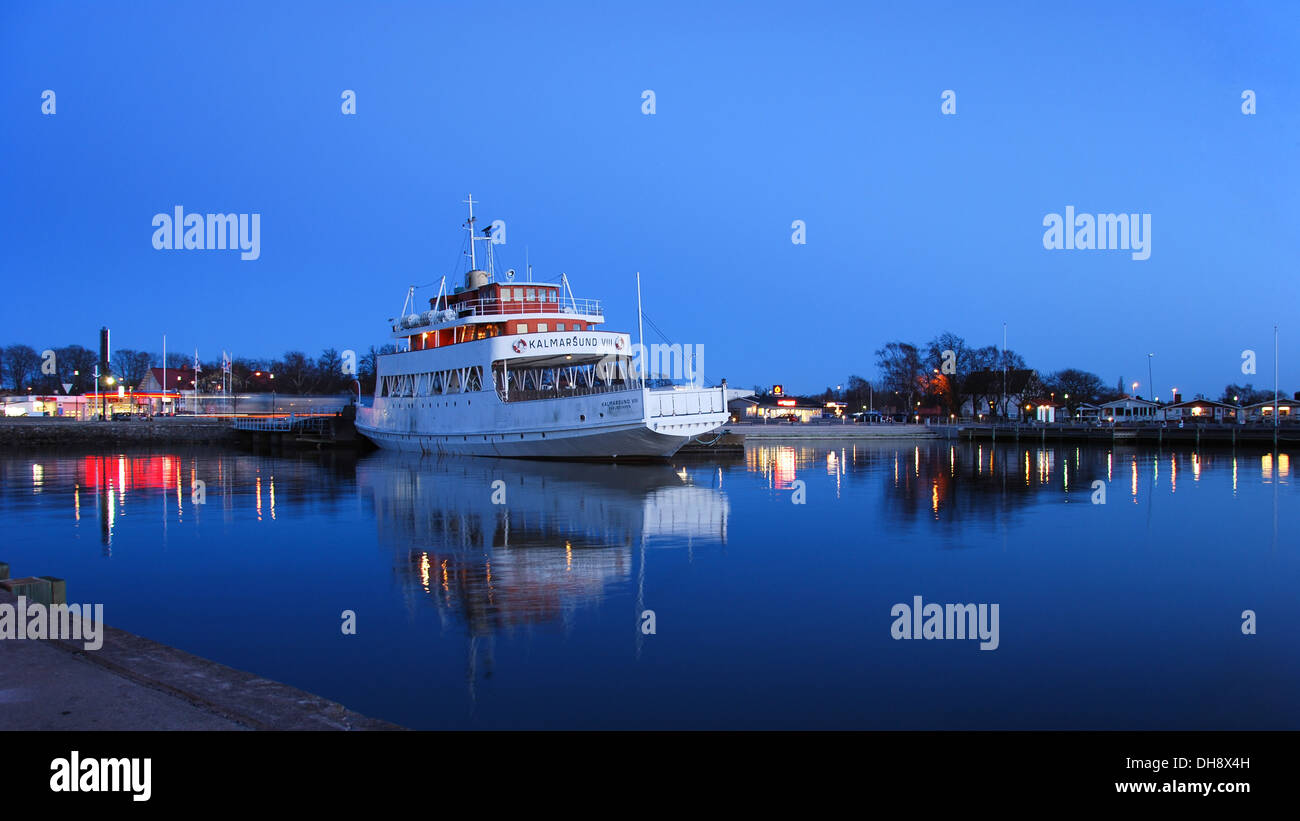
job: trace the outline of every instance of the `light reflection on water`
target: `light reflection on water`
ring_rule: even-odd
[[[903,441],[761,445],[732,460],[683,459],[672,465],[604,465],[320,454],[277,456],[211,451],[0,457],[0,518],[9,537],[1,555],[17,575],[63,576],[73,600],[104,602],[109,623],[341,701],[353,708],[414,727],[1166,727],[1171,728],[1300,727],[1290,694],[1298,682],[1295,542],[1283,538],[1297,510],[1289,454]],[[889,635],[889,607],[914,595],[933,601],[1000,602],[1004,627],[1001,648],[986,654],[958,642],[894,642]],[[1240,635],[1240,612],[1259,612],[1260,635]],[[343,609],[357,612],[357,636],[338,630]],[[656,633],[642,631],[644,612],[655,611]]]

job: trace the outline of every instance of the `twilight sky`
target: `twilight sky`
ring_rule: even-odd
[[[947,328],[976,345],[1008,343],[1042,372],[1073,366],[1147,386],[1147,352],[1155,352],[1155,391],[1217,394],[1228,381],[1272,386],[1274,322],[1280,323],[1282,388],[1300,389],[1297,260],[1300,244],[1300,4],[1098,3],[1076,4],[656,3],[652,4],[36,3],[0,3],[0,279],[4,284],[0,344],[95,346],[98,326],[110,325],[115,347],[180,350],[271,358],[287,350],[362,349],[387,341],[385,320],[400,311],[407,287],[462,273],[464,198],[472,190],[482,220],[507,222],[498,266],[523,270],[526,247],[540,280],[568,273],[576,296],[604,299],[609,330],[636,331],[635,272],[642,271],[645,313],[675,341],[705,345],[704,373],[742,387],[783,382],[790,391],[814,391],[875,370],[873,351],[892,338],[922,343]],[[238,251],[154,249],[152,218],[180,206],[188,212],[260,213],[260,258],[244,262]],[[1151,214],[1150,259],[1119,250],[1045,250],[1043,218],[1075,212]],[[1258,375],[1241,374],[1242,350],[1258,351]],[[343,90],[356,91],[356,115],[341,113]],[[791,243],[793,220],[806,222],[806,245]],[[956,115],[941,113],[943,91],[956,92]],[[1256,92],[1256,114],[1242,114],[1244,89]],[[42,114],[43,90],[55,91],[55,114]],[[655,91],[655,114],[642,114],[645,89]]]

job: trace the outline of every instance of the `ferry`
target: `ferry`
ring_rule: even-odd
[[[728,400],[749,392],[702,386],[694,373],[691,385],[663,385],[646,378],[645,357],[636,357],[630,334],[600,330],[606,319],[600,301],[574,297],[566,275],[557,282],[533,282],[529,267],[526,281],[518,281],[512,269],[498,282],[493,265],[491,228],[476,232],[472,195],[468,198],[469,267],[460,286],[449,292],[445,276],[427,310],[419,311],[410,288],[401,316],[388,320],[397,351],[378,357],[375,390],[371,404],[357,408],[356,429],[380,448],[431,454],[581,460],[667,459],[693,438],[713,432],[728,421]],[[486,269],[479,269],[475,246],[486,242]]]

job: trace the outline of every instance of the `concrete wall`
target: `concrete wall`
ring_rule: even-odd
[[[236,442],[235,437],[225,421],[179,417],[156,418],[152,421],[82,422],[68,419],[15,417],[0,420],[0,450],[30,447],[92,447],[108,445],[189,444],[224,444]]]

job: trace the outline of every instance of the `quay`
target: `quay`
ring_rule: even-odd
[[[1126,425],[1064,424],[983,424],[950,425],[939,428],[945,438],[978,441],[1082,442],[1106,445],[1115,444],[1171,445],[1200,447],[1205,446],[1272,448],[1300,444],[1300,426],[1290,423],[1275,427],[1271,425],[1216,423],[1189,424],[1182,427],[1153,423]]]
[[[405,728],[351,711],[342,705],[298,689],[183,652],[175,648],[102,624],[102,647],[88,651],[83,641],[51,639],[0,639],[0,730],[400,730]],[[0,562],[0,606],[16,607],[18,594],[46,605],[66,603],[64,581],[43,578],[8,579],[8,566]]]
[[[776,422],[762,423],[735,423],[724,426],[729,432],[742,436],[744,440],[793,439],[805,440],[820,439],[931,439],[947,437],[947,431],[942,427],[919,424],[864,424],[826,421],[805,423]]]
[[[18,417],[0,418],[0,449],[53,448],[71,449],[131,446],[169,445],[242,445],[280,447],[367,447],[369,443],[357,434],[353,422],[354,414],[345,412],[320,414],[266,414],[239,416],[197,416],[157,417],[124,421],[93,421],[54,417]]]
[[[171,444],[208,445],[233,443],[235,438],[227,423],[221,419],[189,416],[159,417],[148,420],[113,421],[85,421],[56,417],[8,417],[0,419],[0,449],[63,447],[73,448],[130,445]]]

